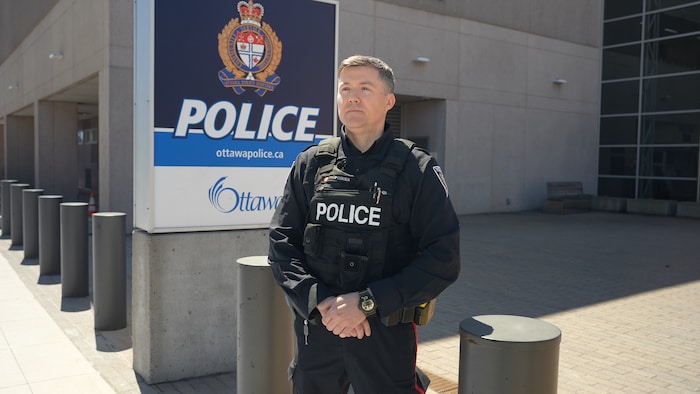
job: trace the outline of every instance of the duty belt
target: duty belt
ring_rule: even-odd
[[[388,316],[381,319],[381,322],[386,326],[392,326],[401,323],[414,323],[421,326],[427,325],[434,313],[436,301],[436,299],[434,299],[415,307],[407,308],[403,308],[396,312]]]

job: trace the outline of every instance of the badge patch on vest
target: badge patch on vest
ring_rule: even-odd
[[[437,176],[443,187],[447,196],[449,196],[448,188],[447,183],[441,168],[440,166],[433,166],[433,170]]]

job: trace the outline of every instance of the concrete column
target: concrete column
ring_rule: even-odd
[[[87,218],[88,207],[88,203],[70,202],[60,204],[61,240],[61,271],[62,297],[84,297],[89,295],[89,271],[88,248],[88,216]]]
[[[39,197],[39,253],[40,275],[60,275],[60,262],[61,258],[60,251],[60,205],[62,201],[62,196],[58,195],[45,195]]]
[[[4,179],[0,181],[1,187],[1,198],[2,208],[1,212],[2,218],[2,236],[5,237],[11,235],[11,185],[18,182],[16,180]]]
[[[126,231],[131,232],[133,225],[133,148],[132,91],[133,81],[131,59],[121,67],[113,67],[100,71],[99,78],[99,130],[98,135],[99,155],[99,211],[108,211],[125,212],[127,216],[126,221]]]
[[[35,122],[36,138],[34,162],[37,186],[51,192],[65,196],[69,200],[74,200],[78,194],[78,143],[77,139],[78,123],[78,107],[76,103],[40,101],[35,104]]]
[[[19,246],[23,245],[23,221],[22,216],[23,212],[22,199],[22,191],[30,187],[30,184],[18,183],[13,183],[11,186],[11,240],[11,246]]]
[[[93,285],[94,319],[95,330],[117,330],[127,327],[127,318],[126,271],[125,214],[118,212],[103,212],[92,215],[93,232]]]
[[[6,177],[19,180],[31,184],[35,184],[34,173],[34,126],[33,117],[9,115],[5,120],[5,163]]]
[[[237,260],[238,272],[238,315],[243,318],[238,319],[237,392],[254,394],[277,393],[292,393],[292,387],[287,375],[288,367],[293,358],[295,341],[291,311],[285,300],[284,293],[274,280],[267,258],[265,255],[244,257]]]
[[[23,241],[24,255],[25,259],[31,259],[38,258],[39,251],[38,228],[38,198],[43,193],[43,189],[24,189],[22,198],[23,200],[22,206],[23,210]]]

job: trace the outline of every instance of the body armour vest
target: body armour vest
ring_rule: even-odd
[[[396,259],[407,264],[416,254],[416,243],[411,241],[408,225],[410,206],[397,209],[395,197],[398,176],[411,152],[412,142],[404,140],[395,140],[381,164],[358,176],[348,174],[337,166],[340,147],[340,137],[326,139],[319,144],[316,156],[319,166],[315,177],[314,194],[310,202],[309,215],[304,233],[304,249],[310,271],[322,282],[337,294],[362,290],[371,282],[394,273],[386,271],[385,259]]]

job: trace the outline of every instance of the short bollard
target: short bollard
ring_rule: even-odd
[[[18,182],[17,180],[4,179],[0,180],[1,190],[1,213],[2,217],[1,221],[2,229],[2,236],[7,236],[11,235],[11,185]]]
[[[38,197],[43,193],[43,189],[25,189],[22,191],[23,195],[23,246],[25,259],[33,259],[38,257],[39,250],[38,231]]]
[[[294,353],[294,340],[292,314],[284,298],[284,293],[274,280],[266,256],[251,256],[238,259],[238,320],[237,357],[237,392],[249,394],[266,394],[270,393],[281,394],[291,393],[291,384],[288,378],[287,372]]]
[[[11,211],[10,215],[11,225],[11,246],[19,246],[23,245],[23,222],[22,216],[23,212],[22,199],[22,191],[30,187],[30,184],[20,183],[15,183],[11,185]]]
[[[88,203],[72,202],[60,203],[60,223],[61,227],[60,234],[62,297],[84,297],[89,295],[88,241],[87,227],[88,219],[87,215],[88,209]]]
[[[95,329],[102,330],[117,330],[127,327],[126,266],[126,255],[125,226],[126,214],[117,212],[103,212],[93,214],[92,218],[93,250],[93,285],[94,319]]]
[[[60,233],[61,229],[60,222],[60,206],[62,199],[62,195],[43,195],[38,197],[39,225],[39,257],[40,275],[59,275],[61,258],[60,251]]]
[[[486,393],[530,394],[557,394],[559,345],[561,338],[561,332],[557,327],[543,321],[526,317],[506,315],[483,315],[463,320],[460,324],[460,337],[459,394]]]

